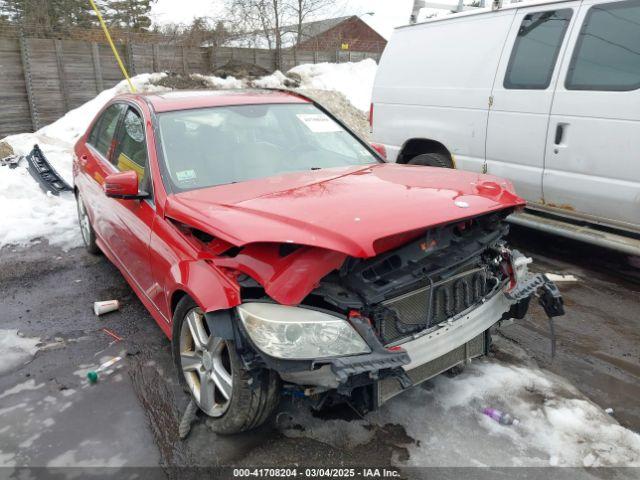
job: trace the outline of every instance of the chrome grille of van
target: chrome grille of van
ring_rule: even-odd
[[[487,294],[487,278],[486,271],[482,268],[477,268],[456,275],[428,286],[423,287],[383,302],[373,309],[373,320],[378,329],[384,344],[388,344],[445,321],[479,302]]]

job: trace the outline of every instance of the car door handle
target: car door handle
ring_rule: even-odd
[[[566,124],[558,124],[556,128],[555,139],[555,145],[560,145],[562,142],[564,138]]]

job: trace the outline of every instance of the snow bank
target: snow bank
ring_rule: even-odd
[[[0,166],[0,203],[2,210],[0,225],[0,248],[10,244],[25,245],[39,238],[46,238],[51,244],[67,249],[80,246],[82,242],[77,224],[75,201],[72,194],[63,194],[58,197],[44,193],[30,175],[24,161],[15,169]],[[128,91],[128,86],[125,80],[114,87],[104,91],[90,101],[71,111],[55,122],[35,132],[9,136],[4,139],[13,149],[17,155],[27,155],[36,143],[40,145],[45,155],[52,165],[68,183],[72,183],[72,165],[73,145],[84,132],[91,121],[106,102],[116,95]],[[153,84],[166,74],[142,74],[131,79],[139,91],[163,91],[167,89]]]
[[[376,62],[370,58],[360,62],[335,64],[327,63],[299,65],[288,72],[299,75],[302,81],[301,88],[338,91],[345,95],[354,106],[363,111],[368,112],[370,105],[372,92],[377,66]]]
[[[230,77],[224,79],[214,76],[209,76],[194,74],[190,77],[203,80],[213,88],[289,88],[292,78],[300,78],[299,90],[322,90],[342,93],[352,105],[364,112],[368,112],[371,101],[372,90],[377,69],[377,63],[371,59],[367,59],[360,62],[307,64],[294,67],[286,75],[279,71],[252,81]]]
[[[570,466],[575,467],[640,466],[640,435],[621,426],[599,407],[588,400],[567,381],[533,365],[507,364],[494,359],[484,359],[473,363],[463,374],[453,378],[440,376],[391,400],[378,411],[367,415],[364,420],[351,421],[335,420],[326,421],[314,418],[303,405],[293,410],[293,419],[282,429],[285,435],[291,437],[306,437],[329,444],[337,448],[361,448],[372,439],[372,430],[391,424],[401,425],[415,442],[407,446],[410,456],[408,466],[459,467],[490,466],[497,467],[520,466]],[[482,414],[483,407],[493,407],[510,413],[520,420],[519,426],[503,426]]]
[[[23,365],[32,359],[38,350],[37,346],[41,340],[37,338],[29,338],[21,336],[16,329],[10,330],[0,329],[0,352],[2,359],[0,363],[0,374],[3,374]]]

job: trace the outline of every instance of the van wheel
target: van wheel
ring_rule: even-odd
[[[434,167],[445,168],[453,168],[451,160],[447,155],[440,153],[429,153],[425,154],[422,154],[415,157],[408,161],[408,165],[417,165]]]
[[[172,347],[174,361],[181,385],[190,393],[201,410],[210,417],[208,424],[217,434],[233,434],[253,429],[264,423],[276,408],[280,398],[280,386],[277,372],[265,369],[250,371],[245,369],[232,341],[222,339],[209,330],[203,312],[190,297],[185,296],[179,301],[173,317],[173,328]]]

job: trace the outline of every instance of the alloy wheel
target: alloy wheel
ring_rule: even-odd
[[[233,380],[232,370],[227,346],[225,341],[208,331],[202,311],[198,308],[189,310],[182,323],[180,337],[180,361],[183,374],[194,398],[199,407],[208,415],[214,417],[221,417],[228,408],[231,400]]]
[[[91,229],[89,217],[83,202],[81,198],[78,195],[77,200],[77,205],[79,222],[82,236],[84,241],[86,245],[89,245],[91,240]]]

